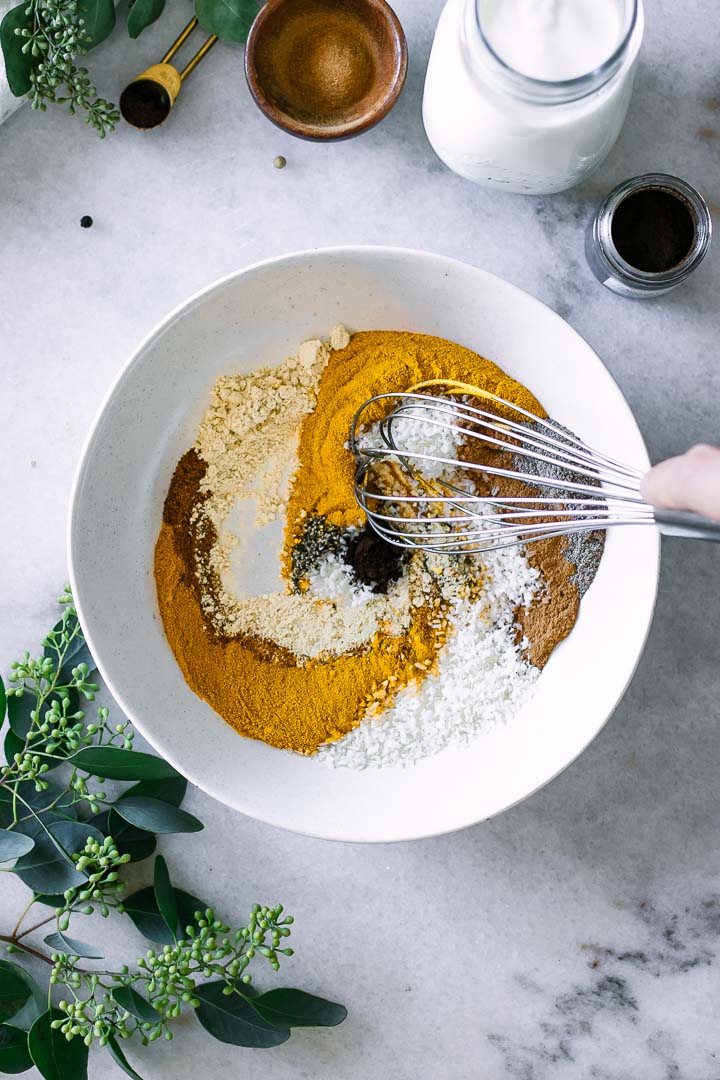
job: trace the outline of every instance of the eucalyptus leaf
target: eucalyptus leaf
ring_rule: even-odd
[[[27,1033],[17,1028],[3,1025],[0,1028],[0,1073],[7,1074],[19,1074],[32,1067],[33,1063],[29,1053]]]
[[[27,734],[32,724],[31,712],[36,709],[37,701],[36,695],[25,691],[20,697],[14,694],[7,698],[7,713],[11,730],[22,740],[24,745]]]
[[[147,999],[140,994],[130,985],[113,988],[112,995],[118,1006],[128,1012],[141,1022],[157,1023],[160,1019],[160,1015]]]
[[[240,43],[246,40],[249,30],[257,14],[258,6],[255,0],[195,0],[195,13],[201,26],[207,31],[226,41]]]
[[[78,809],[71,805],[72,795],[68,792],[63,793],[63,788],[51,782],[45,792],[36,792],[35,784],[18,784],[15,808],[17,812],[17,831],[34,838],[43,831],[43,825],[49,825],[53,822],[74,820],[78,815]],[[7,828],[13,820],[13,794],[8,787],[0,787],[0,825]],[[46,808],[54,805],[52,811]]]
[[[29,973],[22,967],[15,965],[10,965],[16,968],[17,974],[25,983],[28,989],[29,995],[22,1008],[6,1021],[6,1025],[27,1032],[37,1018],[47,1007],[47,990],[41,988]],[[0,960],[0,964],[8,963]]]
[[[195,989],[194,994],[201,1001],[196,1011],[196,1015],[203,1028],[220,1041],[234,1045],[258,1048],[268,1048],[279,1045],[290,1037],[290,1030],[281,1030],[265,1021],[246,1000],[237,993],[229,995],[222,994],[227,984],[221,980],[201,985]]]
[[[159,18],[165,8],[165,0],[134,0],[128,12],[127,25],[129,36],[134,39],[138,37],[142,31]]]
[[[160,780],[179,776],[176,770],[161,758],[140,751],[126,750],[114,747],[89,746],[79,750],[69,758],[70,764],[90,774],[113,780]]]
[[[32,16],[27,14],[28,8],[27,2],[23,2],[6,13],[0,24],[0,42],[5,63],[5,72],[10,89],[14,96],[23,96],[28,93],[32,85],[30,75],[37,61],[28,53],[22,54],[23,39],[15,34],[16,29],[30,29],[33,23]]]
[[[79,14],[84,18],[84,29],[91,39],[87,47],[92,48],[107,38],[115,27],[115,9],[113,0],[79,0],[78,7]],[[84,660],[92,669],[95,664],[84,641],[81,636],[79,639],[86,650],[89,660]],[[83,661],[78,660],[73,666]]]
[[[173,776],[158,780],[141,780],[124,791],[120,798],[140,796],[154,798],[177,807],[183,803],[187,789],[187,779],[177,773]]]
[[[65,903],[65,900],[63,894],[50,894],[36,893],[34,899],[36,903],[40,903],[56,909],[63,907]]]
[[[129,1076],[135,1080],[144,1080],[140,1076],[128,1062],[117,1040],[114,1036],[108,1036],[107,1048],[108,1052],[117,1065]]]
[[[34,840],[30,837],[16,831],[11,831],[4,829],[0,829],[0,862],[4,862],[17,858],[30,852],[34,846]]]
[[[42,816],[43,820],[64,820],[77,818],[77,809],[72,803],[73,793],[50,781],[47,789],[40,792],[36,791],[33,784],[24,783],[20,785],[19,792],[23,800],[18,806],[19,817],[25,816],[31,812],[22,804],[27,804],[35,813]],[[46,809],[52,805],[52,810]],[[28,820],[37,820],[32,817]],[[2,787],[1,791],[7,790]]]
[[[66,935],[60,931],[56,931],[47,935],[44,939],[44,943],[48,945],[53,951],[65,953],[71,956],[78,956],[93,959],[101,959],[105,956],[96,946],[88,944]]]
[[[88,1049],[80,1038],[74,1038],[69,1042],[59,1029],[52,1029],[50,1024],[53,1020],[66,1018],[58,1009],[52,1009],[40,1015],[31,1028],[28,1037],[28,1045],[32,1061],[46,1080],[87,1080]]]
[[[174,944],[176,939],[186,938],[186,926],[195,924],[195,911],[205,911],[208,906],[205,902],[177,888],[174,889],[178,913],[178,923],[175,936],[170,933],[159,910],[153,887],[145,887],[123,900],[123,905],[125,912],[144,936],[153,941],[162,944]]]
[[[132,861],[139,861],[146,858],[153,853],[156,847],[156,840],[154,835],[131,825],[111,810],[104,810],[90,819],[91,823],[106,835],[111,835],[118,849],[121,854],[130,854]]]
[[[9,725],[4,735],[3,749],[6,762],[12,762],[16,753],[21,753],[25,745],[25,740],[18,736]]]
[[[72,861],[60,852],[47,835],[42,834],[37,837],[33,851],[16,862],[13,871],[33,891],[44,893],[56,893],[83,884],[86,880],[85,875],[78,871]]]
[[[88,836],[100,841],[104,838],[99,831],[88,823],[60,820],[52,823],[45,829],[36,833],[34,850],[17,861],[13,870],[33,891],[45,894],[59,894],[70,888],[83,884],[87,880],[86,875],[77,870],[70,856],[83,848]]]
[[[50,831],[65,851],[71,854],[80,851],[85,845],[88,838],[102,842],[104,838],[100,831],[88,822],[69,820],[64,820],[50,825]]]
[[[130,854],[132,861],[140,861],[150,856],[156,848],[155,834],[139,828],[120,817],[113,809],[102,811],[90,820],[105,834],[112,836],[121,854]],[[174,806],[179,806],[183,801],[187,788],[187,780],[179,775],[159,780],[143,780],[129,787],[120,797],[119,802],[124,798],[138,796],[155,798]]]
[[[113,809],[124,819],[137,827],[156,833],[198,832],[204,828],[203,823],[186,811],[156,799],[129,795],[113,804]]]
[[[5,717],[7,701],[6,693],[4,683],[0,675],[0,727]]]
[[[313,995],[299,989],[285,988],[276,988],[253,998],[252,1006],[267,1022],[282,1029],[309,1026],[334,1026],[344,1021],[348,1013],[344,1006]]]
[[[12,791],[6,786],[0,786],[0,827],[6,827],[13,822],[13,802]]]
[[[30,996],[31,990],[27,982],[23,977],[22,970],[19,966],[8,961],[0,960],[0,1022],[4,1023],[20,1011]]]
[[[154,892],[158,908],[168,929],[174,936],[178,925],[178,911],[175,891],[171,883],[165,859],[159,854],[154,861]]]

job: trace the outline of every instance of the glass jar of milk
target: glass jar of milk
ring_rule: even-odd
[[[643,0],[448,0],[438,25],[427,71],[422,114],[428,138],[439,157],[454,171],[476,183],[511,192],[534,194],[558,192],[577,184],[602,162],[620,134],[632,91],[635,64],[643,33]]]

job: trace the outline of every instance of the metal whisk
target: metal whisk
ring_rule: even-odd
[[[642,473],[588,446],[568,429],[478,387],[449,380],[431,380],[412,387],[406,392],[375,395],[360,408],[353,419],[349,445],[356,458],[355,495],[375,532],[394,545],[446,554],[464,554],[503,548],[542,539],[622,525],[654,525],[667,535],[720,541],[720,524],[695,513],[657,509],[644,501],[638,489]],[[507,481],[521,481],[507,492]]]

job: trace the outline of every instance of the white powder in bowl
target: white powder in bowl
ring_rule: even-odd
[[[485,554],[486,581],[479,598],[473,602],[449,595],[457,589],[450,575],[441,576],[443,590],[452,602],[448,639],[439,656],[438,671],[401,690],[393,704],[377,715],[368,717],[339,741],[321,747],[317,754],[322,761],[335,766],[357,769],[408,764],[437,753],[450,746],[466,743],[482,732],[511,720],[527,699],[540,672],[521,657],[521,644],[516,644],[512,613],[518,605],[530,604],[540,578],[520,549],[510,549]]]

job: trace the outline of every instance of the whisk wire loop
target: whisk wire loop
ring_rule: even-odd
[[[410,387],[408,391],[376,394],[357,411],[351,426],[349,446],[356,459],[355,496],[373,529],[392,545],[446,554],[463,554],[507,548],[519,544],[619,526],[654,524],[680,535],[720,539],[720,527],[697,515],[658,511],[643,500],[639,488],[641,472],[592,447],[551,418],[543,418],[484,389],[451,380],[432,380]]]

